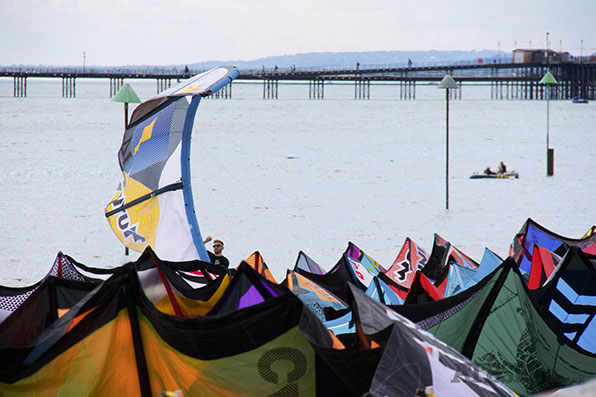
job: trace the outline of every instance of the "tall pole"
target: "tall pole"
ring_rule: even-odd
[[[547,147],[547,168],[548,170],[548,165],[549,147],[550,149],[549,142],[549,118],[550,120],[549,114],[550,92],[550,84],[548,84],[547,87],[547,137],[546,141]],[[547,67],[547,71],[551,72],[550,71],[550,58],[548,53],[549,45],[549,32],[546,32],[546,47]]]
[[[547,123],[546,136],[546,140],[547,158],[548,158],[549,142],[549,109],[550,89],[550,84],[548,84],[547,87]]]
[[[124,103],[124,122],[125,132],[127,128],[128,130],[129,122],[128,111],[129,107],[129,103],[141,103],[141,101],[130,85],[128,83],[121,86],[118,92],[112,99],[113,102],[119,102]],[[114,89],[118,86],[123,83],[123,79],[114,79],[114,81],[110,80],[110,90]],[[129,248],[125,246],[125,250],[124,251],[125,255],[129,255]]]
[[[458,87],[457,83],[452,78],[448,72],[438,85],[436,88],[445,89],[446,107],[446,165],[445,169],[446,175],[445,207],[447,211],[449,208],[449,100],[450,94],[449,89],[452,88],[457,89]]]
[[[546,171],[547,176],[552,176],[554,173],[554,150],[550,148],[549,136],[550,107],[550,98],[552,90],[551,85],[557,83],[555,78],[552,75],[550,71],[549,41],[549,32],[546,32],[546,49],[547,71],[547,75],[543,78],[542,82],[547,85],[546,89],[547,101],[547,112],[546,145],[546,151],[547,167]]]
[[[548,150],[550,147],[548,143],[548,128],[550,117],[549,112],[550,114],[550,84],[547,84],[546,87],[546,154],[548,159]],[[546,70],[550,72],[550,58],[548,55],[548,38],[549,32],[546,32]]]
[[[124,104],[124,108],[125,126],[125,131],[128,127],[128,104],[126,101]]]
[[[84,51],[83,53],[83,73],[85,73],[85,59],[86,55]]]
[[[445,89],[446,95],[446,201],[445,203],[447,211],[449,208],[449,88]]]
[[[125,132],[128,128],[128,102],[125,102],[124,105],[124,118],[125,118],[124,122],[125,128]],[[129,255],[129,249],[126,245],[125,248],[124,254],[127,256]]]
[[[547,176],[552,176],[554,173],[554,149],[550,149],[549,135],[549,131],[550,107],[551,85],[554,84],[558,84],[556,80],[549,70],[539,83],[540,84],[544,84],[548,87],[545,88],[546,96],[547,109],[546,120],[546,136],[547,172]]]

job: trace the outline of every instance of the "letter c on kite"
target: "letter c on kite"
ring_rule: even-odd
[[[305,355],[298,349],[287,347],[281,347],[266,351],[258,361],[258,371],[262,378],[268,382],[275,384],[279,384],[279,374],[274,371],[271,366],[275,361],[284,360],[292,362],[294,364],[294,368],[287,375],[287,383],[289,384],[297,381],[306,374],[307,366],[307,361]],[[297,384],[293,388],[297,389]]]

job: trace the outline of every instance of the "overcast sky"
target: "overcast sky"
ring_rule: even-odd
[[[506,51],[521,47],[544,48],[547,31],[551,48],[567,50],[576,55],[596,52],[596,0],[496,0],[492,1],[474,0],[359,0],[216,0],[212,1],[192,0],[0,0],[0,65],[26,64],[67,65],[82,65],[84,52],[86,65],[116,66],[149,64],[154,65],[186,64],[211,60],[227,61],[248,60],[269,56],[316,52],[419,50],[477,50],[490,49]]]

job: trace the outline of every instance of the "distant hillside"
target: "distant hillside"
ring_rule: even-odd
[[[247,61],[236,61],[232,60],[222,61],[207,61],[188,64],[190,69],[207,69],[224,64],[233,65],[241,69],[249,69],[272,68],[276,66],[283,68],[290,68],[293,64],[298,68],[333,66],[352,66],[359,62],[362,67],[391,64],[396,65],[406,65],[410,59],[415,64],[435,63],[440,62],[471,61],[479,58],[490,59],[499,56],[498,52],[494,50],[470,51],[446,51],[431,50],[427,51],[373,51],[369,52],[309,53],[268,57]],[[502,58],[512,57],[510,53],[500,52]],[[172,65],[176,67],[184,67],[184,65]]]
[[[298,69],[330,67],[354,67],[358,62],[361,68],[371,68],[385,66],[399,67],[408,65],[410,59],[413,66],[422,66],[432,64],[438,64],[464,62],[472,62],[482,58],[484,63],[491,63],[499,59],[503,62],[510,61],[513,53],[493,50],[446,51],[434,50],[427,51],[380,51],[358,52],[320,52],[266,57],[248,61],[234,60],[210,60],[193,62],[188,64],[150,65],[134,65],[88,66],[89,69],[93,69],[97,71],[117,68],[122,69],[142,69],[154,71],[162,70],[175,71],[183,71],[187,65],[194,72],[209,69],[223,65],[232,65],[242,69],[260,69],[264,67],[269,70],[277,66],[282,69],[288,69],[294,66]],[[14,67],[25,68],[48,67],[48,65],[33,65],[19,64]],[[68,67],[64,65],[54,67]],[[596,52],[591,55],[596,57]]]
[[[474,61],[482,57],[486,63],[499,56],[502,60],[511,59],[512,54],[493,50],[447,51],[431,50],[427,51],[381,51],[359,52],[327,52],[309,53],[266,57],[248,61],[232,60],[207,60],[185,64],[153,65],[137,65],[87,66],[95,71],[117,68],[121,69],[172,70],[183,71],[186,65],[193,71],[205,70],[222,65],[232,65],[242,69],[259,69],[263,68],[272,69],[276,66],[282,69],[288,69],[295,65],[296,69],[349,66],[354,67],[358,62],[361,68],[368,68],[382,66],[406,66],[411,59],[413,66],[418,66],[427,64],[450,63],[462,61]],[[21,68],[47,67],[47,65],[11,65]]]

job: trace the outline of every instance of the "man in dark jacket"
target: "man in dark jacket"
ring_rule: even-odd
[[[227,268],[229,267],[229,260],[224,256],[222,252],[224,248],[224,244],[221,240],[215,239],[217,240],[213,240],[213,252],[209,251],[208,252],[210,259],[211,263],[220,266]],[[211,236],[205,237],[204,244],[212,240]]]

